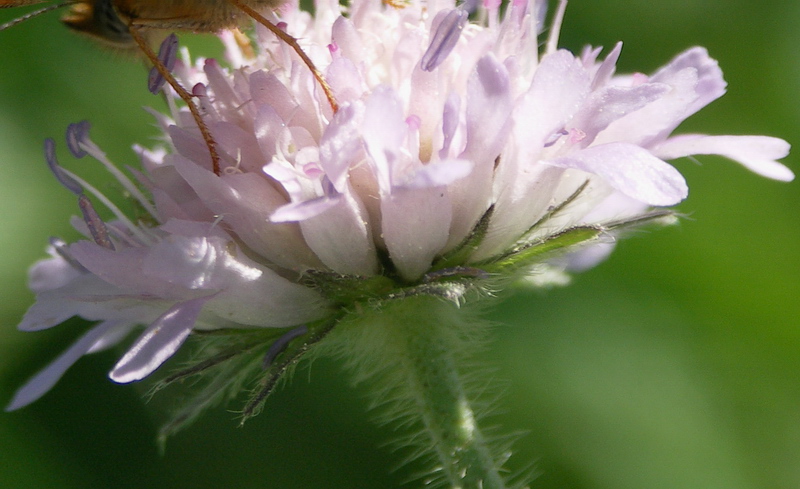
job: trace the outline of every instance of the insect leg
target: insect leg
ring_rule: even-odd
[[[338,110],[338,106],[330,86],[316,67],[312,61],[301,48],[294,37],[289,35],[249,6],[245,4],[240,0],[227,0],[233,5],[241,10],[256,21],[264,26],[294,50],[311,71],[314,77],[320,85],[334,113]]]
[[[128,26],[132,37],[143,53],[150,61],[156,69],[176,92],[179,96],[187,105],[207,145],[211,159],[213,172],[217,175],[220,175],[220,159],[216,147],[216,143],[202,117],[199,110],[193,100],[193,96],[184,88],[182,87],[149,46],[139,30],[142,28],[132,22]]]

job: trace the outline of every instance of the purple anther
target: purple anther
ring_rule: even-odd
[[[179,43],[176,35],[172,33],[164,39],[160,46],[157,57],[162,66],[169,72],[173,71],[176,61]],[[155,66],[150,69],[148,80],[148,88],[151,93],[157,94],[163,86],[166,80]]]
[[[60,184],[75,194],[79,196],[83,194],[83,187],[76,181],[63,172],[57,160],[55,153],[55,143],[53,139],[49,138],[45,140],[44,147],[45,156],[48,166],[55,177]]]
[[[273,343],[270,346],[263,360],[263,368],[266,369],[270,367],[278,355],[285,350],[289,343],[296,338],[304,335],[308,333],[308,329],[306,325],[302,325],[289,331],[280,337]]]
[[[466,0],[458,7],[464,10],[469,14],[476,12],[478,8],[482,3],[487,6],[491,6],[494,2],[487,0],[482,1],[480,0]],[[499,1],[495,3],[499,3]]]
[[[92,237],[96,244],[110,250],[115,250],[115,246],[111,240],[106,226],[103,220],[98,215],[90,201],[85,195],[81,194],[78,200],[79,207],[82,213],[85,222]]]
[[[196,97],[207,97],[208,93],[206,85],[202,83],[196,83],[192,88],[192,95]]]
[[[420,62],[420,66],[423,71],[432,71],[440,65],[447,57],[454,48],[459,39],[461,33],[468,20],[469,13],[465,9],[457,8],[450,11],[445,17],[436,29],[428,48],[424,54]]]
[[[66,140],[68,148],[72,155],[76,158],[82,158],[88,154],[81,146],[81,143],[88,140],[88,134],[91,126],[89,121],[85,120],[75,123],[69,124],[66,133]]]

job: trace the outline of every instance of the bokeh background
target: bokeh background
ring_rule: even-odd
[[[542,292],[516,290],[490,317],[500,322],[484,357],[505,389],[495,423],[522,434],[508,468],[537,472],[532,488],[605,489],[777,489],[800,488],[800,183],[768,182],[721,158],[675,162],[690,183],[691,195],[678,209],[687,215],[678,226],[640,234],[622,242],[610,260],[576,278],[570,287]],[[407,479],[414,466],[397,469],[391,448],[392,430],[371,423],[363,389],[351,387],[337,361],[318,361],[270,399],[263,414],[240,429],[232,412],[220,407],[170,441],[161,456],[154,441],[161,413],[141,400],[141,388],[111,384],[104,376],[120,352],[108,352],[81,360],[44,399],[20,411],[0,414],[0,486],[13,488],[370,488],[419,487]],[[156,133],[141,105],[160,105],[145,89],[145,69],[130,57],[104,50],[64,29],[52,14],[0,33],[0,277],[0,404],[7,403],[16,387],[65,348],[86,326],[78,322],[41,333],[19,333],[14,327],[34,297],[25,287],[27,267],[42,256],[48,236],[76,237],[66,221],[76,211],[75,200],[47,174],[41,152],[44,137],[60,138],[68,122],[91,119],[94,138],[118,164],[136,164],[130,144],[150,142]],[[729,83],[729,93],[680,128],[717,134],[769,134],[800,144],[800,2],[735,0],[571,0],[560,43],[574,51],[589,43],[608,47],[625,40],[619,71],[652,71],[689,46],[704,45],[719,60]],[[105,181],[93,163],[71,161],[60,144],[61,159],[96,181]],[[213,40],[183,37],[181,41],[208,56],[218,52]],[[785,162],[798,172],[800,156],[796,153]],[[119,190],[109,182],[99,186],[113,195]],[[20,13],[3,10],[2,21]]]

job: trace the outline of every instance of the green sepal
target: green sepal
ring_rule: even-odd
[[[466,263],[468,259],[478,248],[487,234],[494,210],[494,204],[487,209],[487,210],[466,238],[457,246],[451,251],[445,254],[433,263],[431,270],[434,271],[454,268]]]
[[[346,305],[359,301],[386,296],[398,287],[397,283],[389,277],[382,275],[367,277],[340,274],[333,272],[317,270],[307,270],[301,278],[301,284],[316,290],[329,300],[335,304]]]
[[[513,247],[500,256],[491,258],[475,264],[475,266],[493,274],[513,274],[520,270],[526,269],[536,264],[558,252],[562,252],[568,249],[594,241],[604,232],[603,228],[598,226],[576,226],[538,240]]]
[[[241,412],[242,423],[259,412],[264,402],[285,375],[311,347],[323,338],[335,325],[336,321],[329,319],[305,325],[309,332],[290,341],[283,350],[277,353],[270,365],[264,365],[266,354],[274,343],[296,328],[225,329],[195,332],[190,338],[195,356],[190,363],[156,383],[149,392],[150,397],[160,390],[178,383],[191,383],[188,390],[179,407],[159,430],[158,442],[162,450],[168,438],[195,421],[206,409],[226,400],[233,399],[244,390],[251,390],[251,397]]]
[[[338,323],[339,317],[313,322],[307,326],[309,332],[291,341],[274,359],[270,365],[262,365],[263,371],[259,378],[257,387],[251,391],[251,396],[241,413],[241,424],[260,413],[266,400],[280,382],[285,379],[287,374],[311,348],[324,339]]]
[[[545,237],[530,241],[519,241],[513,246],[501,254],[472,265],[491,274],[512,275],[516,272],[525,270],[537,264],[558,254],[575,251],[580,247],[596,241],[604,236],[649,224],[657,224],[668,225],[676,222],[676,215],[671,210],[657,210],[633,217],[609,222],[599,225],[575,226]]]

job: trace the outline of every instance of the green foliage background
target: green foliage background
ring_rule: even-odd
[[[531,487],[542,489],[775,489],[800,487],[800,215],[800,186],[764,180],[720,158],[702,157],[699,165],[689,160],[675,162],[690,183],[691,195],[678,209],[689,216],[676,227],[641,234],[623,242],[608,262],[576,278],[570,287],[545,292],[517,291],[491,314],[500,323],[485,359],[505,388],[496,422],[509,431],[524,431],[509,468],[540,473]],[[18,412],[0,414],[0,486],[14,488],[386,488],[419,486],[406,480],[414,466],[393,471],[395,456],[386,445],[393,432],[370,423],[364,392],[351,386],[335,361],[319,361],[270,399],[263,414],[240,429],[233,413],[220,407],[171,441],[162,457],[155,442],[160,410],[141,401],[141,388],[115,385],[104,377],[120,352],[109,352],[82,359],[44,399]],[[155,133],[140,106],[160,103],[145,90],[145,70],[135,61],[105,51],[65,30],[52,14],[0,33],[0,247],[0,403],[5,404],[23,381],[65,348],[86,327],[77,322],[42,333],[19,333],[13,328],[34,298],[25,287],[27,267],[42,255],[48,236],[76,237],[67,220],[76,211],[74,197],[56,185],[45,169],[41,149],[44,137],[60,138],[68,122],[91,119],[94,139],[120,164],[137,164],[129,145],[150,142]],[[800,2],[736,0],[572,0],[568,9],[561,44],[575,51],[588,43],[610,47],[618,40],[626,41],[619,70],[651,72],[688,46],[703,45],[719,60],[729,83],[729,93],[681,127],[682,131],[721,134],[768,134],[800,142]],[[214,42],[183,37],[196,53],[215,54]],[[69,160],[60,144],[64,162],[91,176],[94,165]],[[797,172],[799,158],[794,154],[785,162]],[[118,190],[109,182],[104,189],[113,195]],[[19,13],[2,11],[3,21]]]

